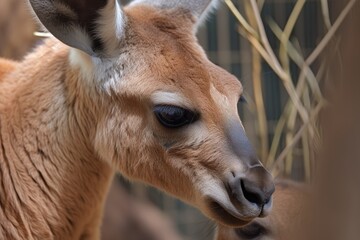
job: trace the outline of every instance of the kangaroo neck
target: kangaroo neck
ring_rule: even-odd
[[[97,157],[92,146],[91,139],[95,126],[92,115],[85,106],[82,86],[77,86],[76,79],[70,79],[74,74],[58,69],[65,69],[67,53],[61,51],[59,55],[49,56],[48,60],[41,63],[35,62],[28,59],[23,65],[29,66],[39,64],[38,69],[48,68],[50,76],[43,76],[41,72],[32,72],[27,76],[22,73],[13,73],[12,77],[17,77],[17,85],[15,90],[10,83],[6,86],[15,95],[2,98],[7,100],[0,109],[0,224],[7,223],[5,236],[11,239],[78,239],[86,235],[96,236],[104,202],[108,187],[114,174],[109,165]],[[4,80],[11,82],[11,78]]]

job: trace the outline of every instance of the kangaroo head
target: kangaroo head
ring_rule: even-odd
[[[95,151],[103,161],[107,161],[128,178],[145,182],[163,190],[199,208],[208,216],[225,225],[240,226],[259,216],[267,215],[271,206],[271,198],[274,188],[270,174],[263,168],[246,136],[238,114],[237,104],[242,92],[242,85],[235,77],[209,61],[197,41],[195,34],[197,27],[215,3],[209,0],[136,0],[124,8],[117,0],[30,0],[33,9],[46,28],[58,39],[70,47],[69,60],[72,70],[78,71],[78,81],[85,81],[88,87],[94,89],[92,98],[96,99],[95,104],[87,107],[97,110],[96,131],[93,141]]]

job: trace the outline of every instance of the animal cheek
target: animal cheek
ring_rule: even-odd
[[[165,152],[162,147],[157,144],[151,139],[147,140],[146,141],[146,137],[143,141],[137,142],[132,146],[127,146],[123,154],[119,160],[118,170],[127,174],[138,180],[149,181],[148,174],[160,174],[157,172],[161,172],[162,166],[164,171],[166,167],[164,163],[165,156]]]

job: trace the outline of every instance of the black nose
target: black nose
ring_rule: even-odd
[[[246,200],[259,206],[263,206],[270,201],[271,197],[275,190],[275,187],[273,182],[272,177],[262,166],[255,166],[257,167],[250,168],[245,177],[240,180],[241,181],[240,185],[244,196]]]
[[[239,204],[254,203],[260,208],[261,208],[271,200],[271,197],[275,190],[273,179],[269,172],[263,167],[261,165],[257,165],[248,169],[245,174],[241,173],[237,174],[233,172],[229,185],[231,193],[231,197],[235,204]]]

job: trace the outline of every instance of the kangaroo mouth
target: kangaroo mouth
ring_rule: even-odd
[[[243,195],[237,194],[232,193],[222,181],[218,181],[208,181],[202,185],[201,193],[202,191],[201,203],[200,207],[206,215],[221,224],[230,227],[239,227],[243,226],[247,224],[254,219],[258,217],[264,217],[271,211],[272,201],[270,201],[264,205],[259,205],[248,200]]]
[[[260,207],[247,201],[243,201],[235,203],[229,198],[224,198],[220,195],[216,196],[208,196],[205,198],[205,202],[211,217],[216,221],[220,222],[221,224],[226,225],[232,227],[240,227],[245,225],[252,221],[253,219],[258,217],[262,217],[264,209],[263,207]]]
[[[249,223],[253,218],[249,219],[250,220],[245,220],[234,216],[225,208],[218,202],[214,200],[209,200],[209,208],[210,208],[215,219],[222,219],[220,220],[224,223],[223,224],[231,226],[240,227],[245,225]]]

